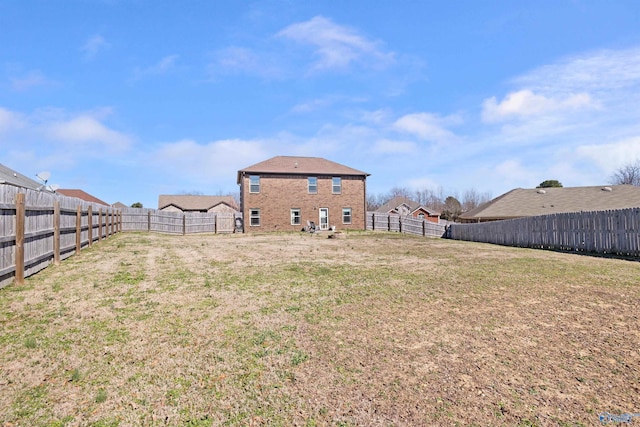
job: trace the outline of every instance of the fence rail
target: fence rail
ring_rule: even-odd
[[[437,224],[423,219],[415,218],[408,216],[401,216],[396,214],[392,214],[372,212],[367,212],[366,222],[367,230],[380,231],[385,231],[398,232],[429,237],[443,237],[448,223],[442,222]]]
[[[624,256],[640,257],[640,208],[619,210],[567,213],[472,224],[452,224],[449,231],[453,239],[522,247],[577,251]]]
[[[98,241],[108,237],[120,231],[141,231],[180,234],[207,233],[232,233],[236,231],[236,221],[241,215],[230,213],[186,213],[132,208],[116,209],[70,197],[26,189],[0,183],[0,289],[11,282],[22,283],[24,278],[36,273],[52,263],[56,264]]]
[[[95,242],[106,238],[119,231],[120,219],[119,212],[112,208],[83,201],[78,199],[1,184],[0,189],[0,289],[12,281],[23,284],[24,278],[36,273],[52,263],[58,263],[84,248],[90,246]]]

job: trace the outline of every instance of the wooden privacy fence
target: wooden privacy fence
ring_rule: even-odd
[[[0,188],[0,288],[15,280],[19,284],[24,283],[24,278],[36,273],[52,263],[57,263],[99,240],[109,237],[120,230],[120,213],[107,206],[86,202],[76,198],[65,197],[50,193],[20,188],[2,184]]]
[[[423,219],[415,218],[408,216],[402,216],[394,214],[367,212],[366,224],[367,230],[400,232],[428,237],[443,237],[446,227],[444,223],[437,224]]]
[[[126,208],[122,210],[122,231],[141,231],[179,234],[210,233],[232,233],[236,232],[236,220],[242,217],[237,213],[187,213],[138,208]]]
[[[453,239],[522,247],[591,252],[601,254],[613,254],[623,256],[640,257],[640,208],[624,209],[623,210],[565,213],[473,224],[451,224],[449,236]]]

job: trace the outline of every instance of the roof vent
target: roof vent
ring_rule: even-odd
[[[603,186],[602,191],[612,192],[612,188],[608,186],[604,187]]]
[[[298,162],[294,162],[294,168],[298,168]]]
[[[538,189],[537,192],[539,194],[546,194],[546,190],[542,189]]]

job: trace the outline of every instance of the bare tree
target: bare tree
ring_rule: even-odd
[[[626,184],[629,185],[640,186],[640,159],[636,159],[635,163],[630,163],[619,168],[610,178],[610,183],[617,185],[622,185]]]
[[[472,188],[464,192],[461,203],[463,212],[471,210],[491,200],[491,193],[487,192],[483,193],[480,193],[476,190]]]

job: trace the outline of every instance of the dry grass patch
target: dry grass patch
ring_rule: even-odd
[[[640,267],[636,262],[390,234],[352,232],[344,239],[326,239],[319,235],[293,234],[206,236],[169,236],[150,234],[121,234],[27,280],[25,287],[10,286],[0,291],[0,424],[58,426],[217,425],[553,425],[576,426],[597,424],[599,413],[640,413]]]

